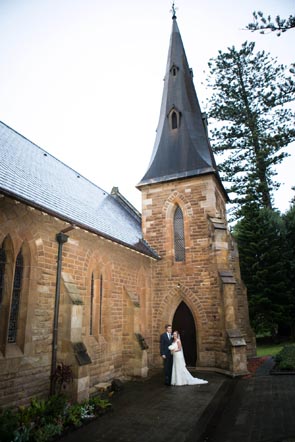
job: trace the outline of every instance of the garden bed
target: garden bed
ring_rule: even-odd
[[[46,399],[32,399],[29,406],[20,406],[16,409],[9,408],[0,410],[0,438],[1,442],[9,442],[13,441],[24,442],[44,442],[55,441],[60,437],[90,422],[109,411],[112,410],[112,406],[108,399],[104,399],[98,396],[93,397],[82,403],[71,403],[64,395],[55,395]]]

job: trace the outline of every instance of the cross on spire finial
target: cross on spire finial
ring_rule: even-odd
[[[179,9],[175,7],[175,3],[173,1],[172,6],[172,7],[170,11],[171,13],[172,11],[172,19],[176,19],[176,10]]]

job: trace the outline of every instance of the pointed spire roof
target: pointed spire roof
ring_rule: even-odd
[[[149,184],[174,180],[211,173],[215,174],[225,192],[220,179],[207,134],[206,120],[201,111],[193,82],[192,71],[189,67],[178,26],[174,8],[172,20],[173,20],[164,85],[160,114],[156,138],[152,155],[147,171],[137,187]]]

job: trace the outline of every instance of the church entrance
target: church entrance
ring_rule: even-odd
[[[192,367],[196,366],[197,353],[196,348],[196,331],[194,319],[191,311],[186,304],[182,301],[179,305],[175,312],[172,324],[172,329],[177,330],[180,334],[186,365]]]

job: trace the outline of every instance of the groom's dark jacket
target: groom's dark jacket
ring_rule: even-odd
[[[172,337],[170,340],[169,338],[166,332],[160,335],[160,352],[161,356],[164,355],[167,357],[171,357],[171,353],[168,347],[171,345],[172,341]]]

